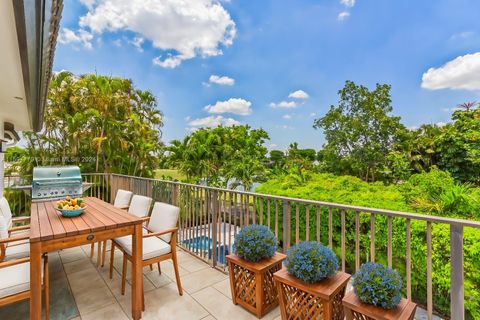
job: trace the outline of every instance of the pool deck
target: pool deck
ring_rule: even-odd
[[[169,260],[161,263],[162,274],[160,275],[156,266],[152,272],[148,267],[144,268],[145,310],[141,319],[186,319],[190,320],[201,319],[257,319],[254,315],[237,306],[232,304],[228,275],[213,268],[204,262],[179,248],[178,252],[179,266],[184,295],[179,297],[176,285],[172,264]],[[96,258],[89,259],[90,247],[84,246],[49,254],[51,285],[50,297],[51,319],[80,319],[84,320],[101,319],[131,319],[131,293],[128,276],[126,293],[123,297],[120,292],[122,256],[120,252],[116,252],[115,258],[113,279],[109,279],[108,274],[109,266],[107,262],[103,268],[96,266]],[[0,319],[28,319],[28,300],[0,308]],[[263,318],[267,320],[281,319],[278,307]],[[132,270],[129,263],[127,275]]]

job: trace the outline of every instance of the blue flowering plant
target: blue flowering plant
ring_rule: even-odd
[[[265,226],[253,224],[242,228],[240,232],[235,237],[233,248],[234,252],[240,257],[248,261],[257,262],[265,258],[273,257],[277,249],[277,239],[270,229]]]
[[[332,250],[318,242],[310,241],[306,241],[293,246],[287,251],[287,255],[285,263],[288,273],[308,283],[315,283],[332,276],[336,274],[338,270],[338,259]]]
[[[369,262],[362,265],[360,269],[353,277],[353,282],[354,292],[361,301],[367,304],[371,304],[386,309],[391,309],[396,307],[401,301],[401,292],[403,285],[402,278],[398,272],[381,264]]]

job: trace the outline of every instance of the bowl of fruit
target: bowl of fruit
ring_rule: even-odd
[[[72,198],[68,195],[65,200],[61,200],[57,201],[56,205],[56,209],[61,212],[62,216],[67,217],[75,217],[81,215],[84,211],[86,207],[85,204],[81,198]]]

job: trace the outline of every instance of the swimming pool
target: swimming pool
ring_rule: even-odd
[[[196,251],[208,251],[208,258],[212,260],[212,248],[213,240],[207,236],[201,236],[190,239],[184,240],[182,243],[191,251],[195,252]],[[219,245],[217,244],[216,248],[217,262],[224,264],[225,256],[229,254],[228,246],[223,245]]]

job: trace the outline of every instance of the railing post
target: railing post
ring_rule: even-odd
[[[283,226],[283,239],[282,237],[283,243],[283,252],[285,253],[290,246],[290,205],[288,201],[284,200],[283,203],[283,218],[282,222]]]
[[[218,192],[219,191],[215,190],[212,193],[212,201],[213,199],[212,206],[212,249],[211,247],[212,253],[212,260],[213,258],[212,265],[214,267],[216,267],[217,263],[217,251],[218,245],[217,240],[218,236],[217,235],[218,220],[219,201],[218,196]]]
[[[463,256],[463,226],[458,224],[450,224],[450,248],[451,280],[451,319],[463,320],[465,316],[464,313],[464,279]]]
[[[109,173],[108,176],[109,177],[108,182],[108,186],[110,189],[110,203],[112,203],[113,205],[116,190],[114,190],[113,183],[113,177],[114,177],[112,173]]]
[[[172,202],[171,204],[175,206],[178,206],[178,185],[176,184],[172,184]]]

